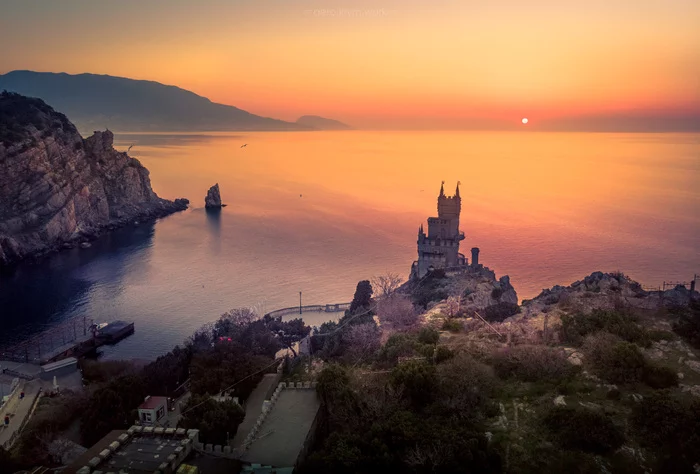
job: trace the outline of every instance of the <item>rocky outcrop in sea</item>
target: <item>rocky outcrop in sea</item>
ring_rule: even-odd
[[[159,198],[151,187],[149,172],[139,161],[113,148],[113,135],[111,131],[96,132],[89,138],[83,139],[73,124],[62,114],[55,111],[42,100],[5,92],[0,94],[0,268],[25,258],[40,256],[64,247],[70,247],[93,239],[102,232],[130,223],[162,217],[187,208],[189,201],[183,198],[172,201]]]
[[[222,206],[220,191],[218,182],[209,189],[205,198],[205,208],[212,209],[221,208]]]

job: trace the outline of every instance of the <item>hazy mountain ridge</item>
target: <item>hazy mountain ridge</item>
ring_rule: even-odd
[[[122,131],[205,131],[253,130],[265,131],[282,130],[310,130],[307,126],[252,114],[236,107],[215,103],[206,98],[181,88],[152,81],[138,80],[106,75],[57,73],[26,71],[13,71],[0,76],[0,91],[5,90],[32,97],[38,97],[69,117],[82,133],[88,133],[93,130],[106,128]]]
[[[342,122],[335,120],[313,115],[305,115],[297,119],[296,123],[301,125],[320,130],[351,130],[354,128]]]

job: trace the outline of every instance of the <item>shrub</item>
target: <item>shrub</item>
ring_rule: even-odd
[[[381,358],[386,361],[396,365],[399,357],[405,357],[415,355],[417,351],[417,342],[413,336],[405,333],[398,333],[391,335],[381,350]]]
[[[199,429],[201,442],[215,444],[225,444],[236,434],[239,424],[243,421],[245,414],[243,410],[238,404],[231,401],[218,402],[208,395],[193,395],[182,410],[184,414],[178,423],[178,427],[189,429]]]
[[[678,385],[678,376],[676,372],[668,367],[647,363],[643,372],[643,382],[652,388],[659,389],[674,387]]]
[[[135,373],[136,369],[133,362],[120,360],[108,361],[97,361],[88,359],[84,359],[80,361],[80,368],[82,373],[82,377],[86,383],[106,383],[117,377],[131,373]]]
[[[648,330],[647,333],[651,341],[657,342],[662,340],[671,341],[677,338],[675,336],[672,332],[663,330]]]
[[[596,374],[607,381],[613,383],[633,383],[641,380],[647,364],[645,358],[636,345],[627,342],[621,341],[616,337],[607,333],[599,333],[586,337],[583,348],[587,360],[591,365]]]
[[[698,453],[697,448],[700,444],[700,401],[690,396],[678,396],[666,391],[656,392],[645,398],[634,407],[630,420],[634,435],[642,445],[655,450],[659,461],[657,472],[693,472],[693,465],[698,462]]]
[[[455,333],[456,333],[460,332],[463,328],[463,326],[461,322],[457,320],[453,319],[446,319],[443,324],[442,329],[445,330]]]
[[[424,361],[418,361],[413,360],[400,364],[392,370],[390,377],[392,385],[396,387],[403,386],[414,403],[419,406],[426,404],[432,399],[437,378],[436,373],[435,366]]]
[[[603,413],[581,407],[551,407],[542,418],[542,422],[548,431],[549,437],[564,449],[577,449],[589,452],[603,454],[608,453],[620,447],[625,440],[623,431],[615,425],[611,419]]]
[[[436,366],[437,373],[439,382],[436,387],[437,403],[443,408],[450,417],[468,418],[472,419],[489,416],[486,412],[493,407],[492,403],[498,387],[498,381],[494,375],[492,369],[488,366],[463,353],[458,353],[452,358]],[[500,414],[500,410],[496,407],[494,416]]]
[[[506,302],[499,302],[498,304],[489,306],[485,309],[484,313],[484,317],[487,321],[492,322],[501,322],[507,318],[516,314],[520,312],[520,308],[517,304]]]
[[[700,301],[695,300],[691,302],[687,308],[678,308],[673,311],[679,316],[678,321],[674,323],[673,328],[674,332],[676,333],[696,348],[700,348]]]
[[[454,351],[445,346],[441,345],[436,348],[434,357],[435,363],[439,363],[450,359],[454,357],[455,355]]]
[[[621,393],[619,389],[612,389],[607,392],[606,397],[607,399],[612,400],[620,400],[621,398]]]
[[[420,330],[418,334],[418,342],[425,344],[436,344],[439,340],[439,332],[433,328],[425,327]]]
[[[495,353],[493,359],[494,370],[499,377],[503,379],[513,378],[527,382],[546,381],[556,381],[573,374],[574,368],[568,361],[563,351],[546,346],[538,346],[523,345],[507,348]]]
[[[498,300],[502,295],[503,294],[503,290],[499,288],[494,288],[491,293],[491,297],[494,299]]]
[[[590,314],[561,315],[561,335],[563,342],[579,345],[587,335],[601,331],[606,331],[617,336],[626,341],[636,343],[647,348],[652,342],[647,330],[637,325],[632,315],[624,312],[616,311],[595,310]]]

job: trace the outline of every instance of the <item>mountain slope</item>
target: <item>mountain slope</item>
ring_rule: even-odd
[[[122,131],[214,131],[237,130],[304,130],[309,128],[302,125],[258,116],[232,106],[214,103],[206,98],[184,89],[155,82],[103,75],[87,74],[70,75],[65,73],[51,73],[27,71],[13,71],[0,76],[0,89],[15,92],[27,96],[40,98],[56,109],[62,111],[83,133],[106,128]]]
[[[187,200],[169,201],[158,197],[151,187],[149,172],[139,161],[112,147],[113,135],[110,131],[98,132],[86,139],[82,138],[73,124],[62,114],[55,111],[40,99],[26,97],[12,93],[0,93],[0,268],[23,258],[35,256],[93,238],[102,231],[132,222],[164,216],[187,208]]]
[[[306,115],[299,118],[296,122],[297,124],[319,130],[352,130],[352,127],[339,121],[318,116],[310,115]]]

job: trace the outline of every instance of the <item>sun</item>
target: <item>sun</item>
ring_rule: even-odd
[[[527,124],[528,123],[528,119],[526,118],[522,118],[522,122],[523,124]]]

